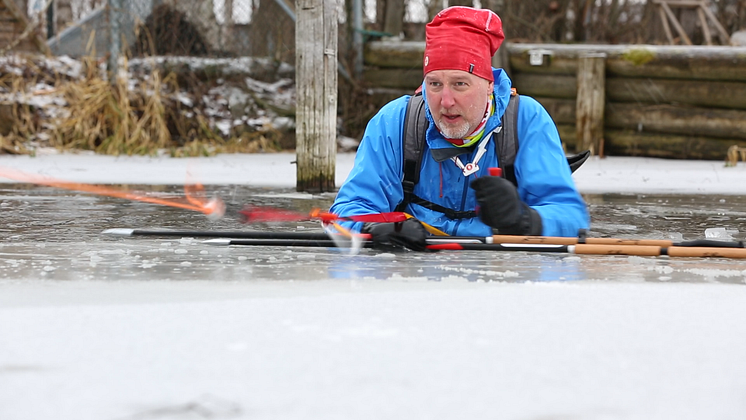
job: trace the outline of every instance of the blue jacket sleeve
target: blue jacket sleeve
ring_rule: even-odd
[[[575,186],[558,133],[553,121],[545,109],[534,98],[521,96],[517,126],[520,144],[515,163],[515,171],[519,186],[519,195],[525,202],[539,213],[542,219],[542,234],[546,236],[577,236],[579,229],[589,229],[589,217],[586,205]]]
[[[368,123],[363,138],[357,151],[353,168],[340,189],[330,211],[335,214],[346,216],[390,212],[394,210],[403,197],[402,182],[402,160],[401,139],[405,114],[409,96],[404,96],[385,105]],[[361,228],[359,223],[356,228]]]

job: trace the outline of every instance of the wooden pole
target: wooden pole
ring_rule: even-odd
[[[704,4],[700,8],[705,14],[712,22],[716,28],[718,32],[721,39],[721,43],[724,45],[730,45],[730,38],[727,32],[714,15]]]
[[[296,131],[297,191],[310,192],[329,192],[335,189],[337,95],[337,53],[338,47],[336,2],[332,0],[296,0],[296,74],[297,96]]]
[[[681,38],[686,45],[692,45],[692,42],[686,34],[684,30],[681,26],[667,3],[661,2],[660,4],[662,8],[674,27]]]
[[[56,2],[51,2],[47,8],[46,13],[47,24],[46,31],[47,29],[47,34],[46,38],[49,39],[56,35],[56,15],[55,10]]]
[[[120,17],[123,12],[122,6],[123,4],[122,0],[109,0],[108,5],[110,32],[109,54],[108,61],[108,70],[111,84],[115,85],[118,72],[118,63],[120,54],[121,46]]]
[[[352,9],[352,48],[354,52],[354,76],[355,80],[360,80],[362,76],[364,62],[363,47],[364,49],[363,35],[361,31],[364,29],[363,14],[363,0],[353,0]]]
[[[668,19],[664,10],[662,6],[658,4],[658,9],[662,24],[665,33],[668,40],[671,45],[674,45],[675,43],[670,27],[668,21]]]
[[[404,2],[400,0],[387,0],[385,8],[386,11],[383,31],[395,37],[399,37],[402,32],[403,27],[404,7]]]
[[[428,6],[428,16],[427,21],[430,22],[442,9],[443,11],[443,1],[441,0],[430,0],[430,2]]]
[[[588,53],[579,58],[577,78],[576,123],[577,138],[582,149],[588,149],[594,154],[603,156],[603,141],[605,86],[605,65],[606,53]]]
[[[712,38],[709,29],[709,24],[703,11],[703,8],[699,7],[697,11],[698,18],[702,27],[702,30],[705,41],[708,46],[712,45]]]
[[[233,40],[234,21],[233,16],[233,0],[224,0],[223,19],[223,23],[219,30],[220,39],[219,40],[220,47],[225,50],[226,50],[234,46],[227,47],[228,40]]]
[[[622,255],[645,256],[658,256],[667,255],[671,257],[697,257],[746,258],[746,249],[738,248],[682,247],[670,246],[672,247],[625,245],[591,245],[587,244],[569,245],[535,244],[509,244],[487,243],[441,243],[428,245],[426,249],[437,250],[467,250],[535,252],[581,254],[588,255]]]

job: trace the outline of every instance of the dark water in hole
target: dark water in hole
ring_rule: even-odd
[[[240,230],[319,231],[318,221],[249,225],[239,223],[235,213],[247,204],[277,207],[306,213],[314,208],[327,209],[334,199],[334,194],[310,195],[297,193],[291,189],[280,190],[235,186],[206,186],[208,196],[219,195],[227,204],[226,217],[215,222],[198,213],[175,208],[43,187],[7,184],[0,187],[0,281],[40,280],[216,280],[220,281],[346,279],[360,278],[451,281],[562,281],[595,280],[603,281],[706,282],[743,283],[746,278],[746,261],[721,259],[608,256],[584,256],[514,252],[492,252],[384,253],[367,249],[354,256],[340,249],[288,247],[217,247],[204,244],[201,239],[144,237],[116,238],[100,235],[103,230],[113,228],[162,228],[200,230]],[[720,239],[741,240],[746,239],[746,198],[735,196],[694,195],[605,194],[585,196],[593,220],[590,236],[684,240],[703,239],[707,229],[720,229]],[[182,187],[128,186],[132,190],[182,196]]]

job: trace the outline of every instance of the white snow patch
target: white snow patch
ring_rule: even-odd
[[[723,240],[730,241],[734,240],[733,235],[740,233],[737,229],[728,229],[719,227],[717,228],[709,228],[705,229],[705,238],[715,240]]]
[[[724,278],[739,277],[746,277],[746,270],[716,269],[711,269],[689,268],[681,271],[687,272],[709,278],[726,277]]]
[[[516,272],[507,270],[508,271],[500,271],[488,270],[474,269],[467,267],[456,267],[440,265],[437,268],[444,271],[454,271],[466,274],[476,274],[504,278],[518,277],[520,274]]]
[[[392,275],[387,278],[387,280],[407,281],[408,282],[418,282],[429,281],[428,277],[422,276],[404,276],[399,273],[393,273]]]

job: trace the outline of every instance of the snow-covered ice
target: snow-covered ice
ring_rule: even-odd
[[[404,279],[296,282],[189,281],[180,283],[153,281],[33,283],[2,284],[0,298],[0,418],[11,420],[58,419],[382,419],[700,419],[739,420],[746,414],[746,364],[743,357],[746,346],[746,288],[737,285],[588,283],[530,283],[526,284],[410,281]]]

